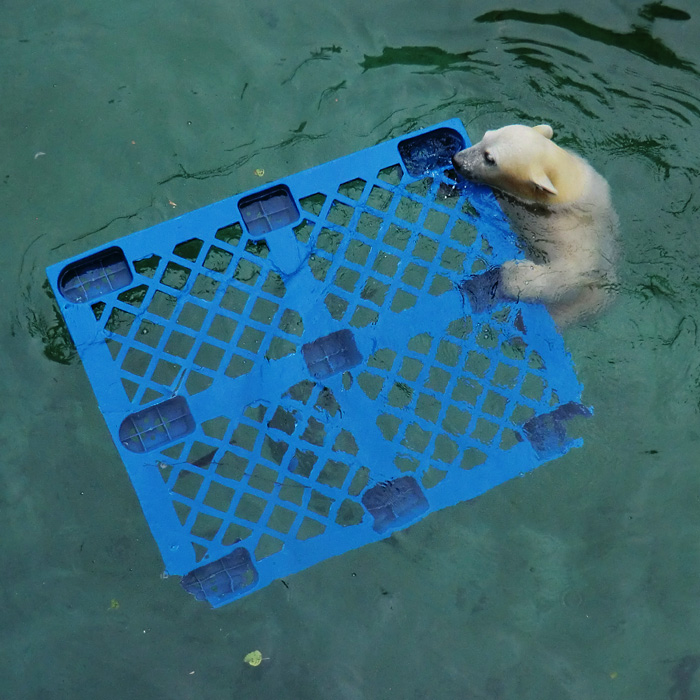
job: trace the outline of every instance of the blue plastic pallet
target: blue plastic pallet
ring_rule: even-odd
[[[48,277],[91,382],[100,407],[135,488],[169,574],[181,575],[185,589],[217,607],[327,558],[380,539],[433,511],[474,497],[561,454],[575,444],[565,433],[568,418],[589,413],[580,403],[581,387],[551,318],[541,306],[502,301],[472,309],[463,281],[520,252],[490,190],[455,180],[449,158],[469,142],[460,120],[449,120],[187,214],[47,268]]]

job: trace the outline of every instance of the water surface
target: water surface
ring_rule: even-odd
[[[700,520],[698,315],[700,238],[697,233],[700,100],[699,16],[693,4],[597,0],[585,4],[544,0],[528,11],[488,2],[322,3],[146,1],[53,3],[8,1],[1,12],[0,202],[4,216],[3,324],[0,328],[4,361],[0,510],[4,577],[0,673],[6,698],[132,698],[165,699],[218,698],[561,700],[700,698]],[[586,156],[610,182],[621,222],[624,253],[618,302],[601,318],[565,334],[595,418],[584,427],[585,447],[477,499],[434,515],[380,543],[329,561],[215,612],[184,594],[175,578],[161,578],[161,560],[78,360],[62,332],[45,283],[44,266],[251,187],[453,116],[461,116],[474,141],[487,129],[515,122],[552,124],[557,142]],[[242,662],[253,648],[270,657],[255,669]]]

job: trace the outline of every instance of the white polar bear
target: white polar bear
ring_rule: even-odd
[[[526,260],[511,260],[504,263],[495,277],[499,295],[514,299],[545,304],[558,324],[562,326],[593,314],[606,304],[616,283],[615,269],[618,220],[612,205],[607,182],[586,161],[552,142],[553,130],[549,125],[534,126],[512,125],[486,133],[480,142],[454,155],[453,162],[456,171],[467,179],[494,187],[498,199],[514,230],[525,244]]]

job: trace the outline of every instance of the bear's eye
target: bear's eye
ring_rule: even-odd
[[[496,162],[494,157],[487,151],[484,151],[483,157],[485,162],[490,165],[495,165]]]

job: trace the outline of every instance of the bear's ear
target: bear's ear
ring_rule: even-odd
[[[534,185],[536,189],[556,196],[558,192],[556,188],[544,171],[537,173],[532,173],[530,177],[530,182]]]
[[[552,127],[546,124],[542,124],[533,127],[533,129],[548,139],[552,139],[553,135],[553,131]]]

